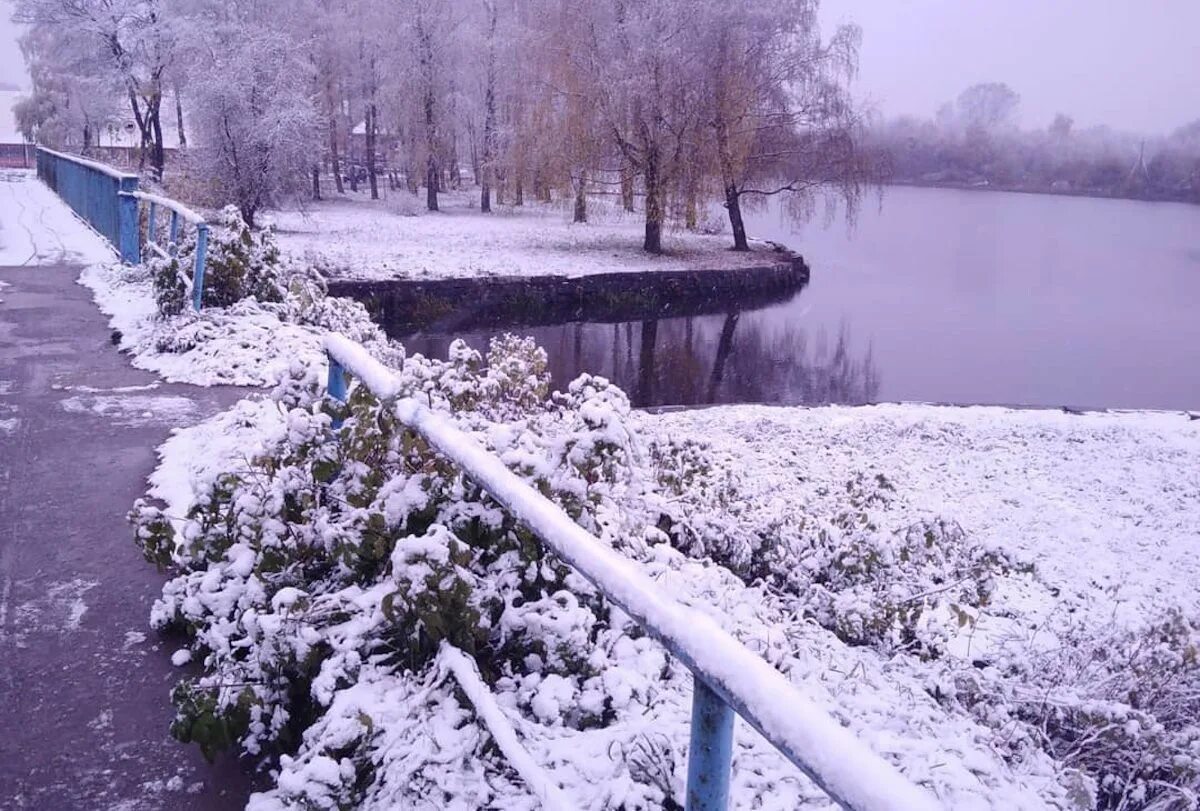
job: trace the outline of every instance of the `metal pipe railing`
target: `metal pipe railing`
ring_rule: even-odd
[[[360,345],[338,334],[326,336],[329,396],[345,401],[351,373],[381,400],[389,400],[398,418],[467,474],[534,533],[556,555],[577,570],[692,671],[694,687],[686,808],[690,811],[724,810],[728,803],[734,713],[741,716],[837,803],[855,811],[932,811],[940,807],[930,793],[913,784],[822,709],[803,696],[781,673],[741,644],[705,614],[665,596],[637,566],[579,526],[564,511],[509,470],[502,461],[446,419],[413,398],[402,398],[398,378]]]
[[[164,258],[173,255],[177,249],[177,244],[181,219],[196,227],[196,244],[192,272],[192,301],[194,310],[199,311],[202,307],[207,254],[208,226],[203,217],[184,205],[168,198],[139,191],[126,193],[122,191],[122,196],[129,196],[148,205],[146,247]],[[169,210],[171,214],[168,235],[168,241],[165,247],[157,243],[157,212],[160,207]]]
[[[37,173],[40,178],[117,249],[123,262],[134,265],[141,261],[143,243],[140,231],[138,206],[141,201],[149,205],[145,248],[165,257],[172,255],[179,236],[180,222],[185,221],[196,227],[196,246],[192,271],[192,303],[195,310],[201,310],[207,257],[208,225],[202,216],[174,200],[138,190],[138,177],[98,162],[38,146],[37,153]],[[157,242],[157,215],[159,207],[171,211],[168,245],[164,247]]]

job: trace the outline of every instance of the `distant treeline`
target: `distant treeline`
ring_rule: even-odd
[[[868,144],[889,157],[892,182],[918,185],[964,187],[1200,203],[1200,118],[1167,136],[1145,137],[1097,127],[1077,131],[1070,116],[1059,114],[1045,129],[1021,130],[1010,123],[1020,98],[1004,84],[982,84],[966,89],[955,102],[943,106],[933,120],[904,117],[878,124],[869,131]]]

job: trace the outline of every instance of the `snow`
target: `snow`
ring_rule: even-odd
[[[42,264],[80,264],[109,263],[115,261],[115,254],[108,242],[88,226],[29,170],[0,170],[0,267]]]
[[[638,417],[658,432],[707,439],[723,454],[727,464],[752,471],[756,495],[811,504],[818,510],[838,499],[840,486],[855,472],[882,473],[906,495],[897,508],[913,516],[933,512],[954,520],[989,546],[1008,550],[1037,565],[1041,577],[1103,623],[1113,617],[1132,627],[1170,607],[1200,607],[1194,584],[1200,580],[1200,422],[1181,413],[1157,412],[1067,413],[1063,411],[909,405],[802,409],[742,406]]]
[[[628,213],[608,199],[594,196],[589,202],[589,223],[571,224],[571,211],[564,205],[528,203],[521,207],[495,206],[492,214],[479,213],[477,194],[454,192],[440,195],[440,212],[424,212],[407,191],[384,191],[388,198],[375,202],[349,193],[346,198],[306,203],[304,209],[273,212],[268,218],[276,227],[280,246],[286,254],[312,263],[332,277],[362,279],[423,279],[489,276],[578,276],[601,273],[739,268],[766,264],[777,258],[768,244],[754,241],[751,253],[728,251],[732,239],[727,235],[668,231],[664,236],[665,255],[654,257],[642,252],[643,222],[641,213]]]
[[[65,398],[58,403],[61,408],[70,413],[91,413],[107,418],[117,425],[132,426],[159,423],[174,425],[187,424],[195,421],[198,411],[196,403],[190,398],[179,396],[157,396],[135,395],[113,396],[97,394],[81,394]]]
[[[159,319],[150,282],[142,268],[108,264],[85,267],[79,282],[89,288],[102,312],[109,316],[109,325],[120,334],[120,348],[129,353],[134,366],[154,372],[169,381],[205,385],[237,385],[264,386],[273,384],[295,359],[319,357],[322,331],[309,326],[282,322],[278,316],[246,300],[226,309],[210,309],[195,313],[189,309],[167,325]],[[183,328],[189,328],[196,337],[196,346],[186,351],[169,351],[162,347],[166,328],[178,335]]]
[[[888,808],[933,809],[938,807],[932,797],[906,780],[893,765],[876,754],[823,710],[793,689],[784,675],[739,643],[709,617],[671,599],[631,561],[581,528],[560,508],[507,468],[504,463],[442,416],[413,399],[402,399],[395,404],[396,415],[487,489],[492,496],[538,535],[560,558],[569,563],[697,673],[834,799],[865,811]],[[327,345],[353,374],[395,392],[394,374],[364,351],[335,340]]]
[[[513,727],[482,680],[475,663],[456,648],[443,641],[439,655],[439,662],[450,671],[508,761],[519,774],[547,811],[564,811],[577,806],[568,800],[562,791],[537,764],[521,744]]]

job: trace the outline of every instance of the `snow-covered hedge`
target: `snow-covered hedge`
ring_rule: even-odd
[[[173,574],[153,612],[153,624],[187,640],[178,658],[200,663],[199,673],[177,685],[175,735],[211,753],[231,748],[271,764],[275,787],[251,801],[254,808],[412,807],[431,797],[445,808],[532,807],[534,803],[454,679],[443,652],[447,644],[473,658],[503,712],[577,799],[599,783],[594,808],[662,808],[679,802],[685,757],[687,673],[465,477],[396,420],[390,408],[359,386],[345,406],[324,397],[321,358],[300,355],[268,401],[244,403],[216,419],[211,432],[230,446],[200,465],[194,493],[165,507],[141,501],[131,514],[146,557]],[[842,641],[838,667],[863,668],[848,650],[870,651],[897,678],[922,691],[927,710],[890,702],[881,711],[912,725],[939,712],[938,727],[963,729],[1018,773],[1039,774],[1053,762],[1052,784],[1038,776],[1039,793],[1058,808],[1188,808],[1197,788],[1197,646],[1195,628],[1182,615],[1143,635],[1091,629],[1060,648],[999,646],[971,660],[956,656],[954,639],[970,631],[1005,583],[1041,589],[1032,568],[978,544],[956,524],[934,516],[897,522],[893,508],[900,485],[879,476],[854,476],[819,506],[769,497],[750,486],[755,474],[691,438],[634,430],[626,395],[602,379],[585,376],[552,393],[544,353],[530,342],[510,337],[495,342],[486,357],[456,342],[446,363],[410,356],[374,332],[363,312],[298,285],[271,312],[372,339],[372,352],[399,373],[405,392],[444,412],[584,526],[664,580],[728,608],[727,620],[784,672],[797,674],[834,665],[803,650],[814,641],[786,622],[826,629]],[[745,753],[735,781],[755,801],[782,808],[800,802],[794,768],[755,751]],[[1012,785],[969,764],[941,765],[921,778],[945,797],[1014,796]],[[335,413],[347,420],[341,431],[331,429]],[[962,733],[946,746],[964,752]]]

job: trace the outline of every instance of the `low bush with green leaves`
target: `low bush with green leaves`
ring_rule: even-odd
[[[284,264],[272,229],[254,230],[248,226],[235,206],[226,206],[209,226],[202,302],[204,307],[228,307],[242,300],[252,298],[260,302],[277,302],[282,300],[286,287]],[[171,255],[164,258],[155,254],[147,257],[146,263],[151,272],[156,302],[161,315],[170,316],[179,314],[191,302],[196,245],[195,230],[188,226]]]
[[[686,677],[664,651],[465,475],[398,420],[393,408],[359,385],[344,405],[323,395],[324,369],[295,362],[266,405],[243,404],[248,413],[271,414],[268,427],[229,422],[263,443],[252,455],[230,463],[203,482],[187,516],[172,516],[144,500],[130,514],[145,557],[172,574],[153,610],[154,626],[181,636],[200,670],[176,686],[174,735],[210,755],[235,750],[271,766],[275,785],[250,803],[253,810],[406,806],[427,802],[457,808],[508,807],[519,794],[509,767],[469,720],[473,713],[440,664],[440,646],[450,644],[473,657],[498,702],[552,739],[617,729],[604,751],[607,794],[596,807],[635,809],[674,807],[682,762],[677,729],[665,735],[645,727]],[[440,411],[601,540],[653,570],[672,557],[723,567],[722,599],[755,600],[802,623],[821,625],[849,645],[869,648],[928,682],[932,699],[995,735],[990,745],[1014,763],[1048,754],[1059,764],[1061,785],[1081,807],[1183,809],[1196,792],[1196,644],[1194,627],[1179,617],[1147,636],[1082,637],[1051,653],[1000,646],[979,662],[955,657],[951,641],[989,611],[1001,581],[1034,577],[1029,567],[975,542],[959,525],[934,517],[895,522],[896,485],[880,475],[860,475],[845,483],[833,512],[749,493],[749,473],[716,456],[704,442],[637,432],[626,395],[601,378],[583,375],[561,392],[552,392],[544,353],[529,340],[498,338],[485,356],[457,341],[444,362],[411,356],[381,336],[360,311],[324,296],[319,284],[295,279],[286,300],[269,306],[283,318],[350,332],[397,372],[403,392]]]

